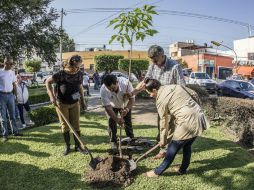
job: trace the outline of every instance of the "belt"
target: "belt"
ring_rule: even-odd
[[[0,93],[5,94],[10,94],[14,92],[6,92],[0,91]]]

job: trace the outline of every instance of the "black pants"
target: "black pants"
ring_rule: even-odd
[[[83,85],[83,87],[86,91],[86,95],[89,96],[90,96],[89,89],[89,85]]]
[[[123,118],[124,120],[125,130],[126,136],[132,138],[134,137],[132,125],[131,112],[131,110],[129,110],[129,111],[125,117]],[[117,142],[117,135],[116,137],[117,131],[117,123],[111,118],[109,118],[108,122],[109,126],[109,130],[110,142]],[[114,111],[117,116],[119,112],[120,114],[121,109],[117,108],[113,108],[113,112]]]
[[[25,123],[23,112],[23,106],[28,113],[30,111],[30,107],[28,102],[24,103],[26,104],[19,104],[17,105],[18,107],[20,117],[22,124],[26,124]]]

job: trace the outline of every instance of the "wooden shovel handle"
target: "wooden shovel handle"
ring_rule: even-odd
[[[138,158],[137,158],[135,162],[137,163],[139,161],[144,157],[156,149],[161,145],[159,143],[153,147],[146,152]]]

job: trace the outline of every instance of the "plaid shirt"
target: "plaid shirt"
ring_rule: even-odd
[[[185,83],[181,67],[177,62],[171,59],[168,59],[166,56],[165,65],[160,68],[157,65],[153,64],[150,65],[147,72],[145,77],[148,78],[155,79],[161,82],[162,85],[177,84],[186,86],[185,85]]]

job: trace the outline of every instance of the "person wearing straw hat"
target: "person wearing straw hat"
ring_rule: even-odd
[[[84,93],[82,84],[83,78],[83,74],[80,70],[80,66],[82,62],[82,58],[78,55],[74,55],[67,60],[64,64],[63,69],[47,79],[46,84],[48,94],[53,105],[57,106],[63,114],[69,121],[69,122],[73,127],[77,134],[80,136],[80,125],[79,121],[80,117],[80,104],[84,111],[86,107],[84,100]],[[64,154],[65,155],[69,154],[70,150],[70,130],[67,124],[61,116],[57,109],[56,109],[61,125],[63,135],[65,143],[65,147]],[[75,142],[75,151],[79,151],[79,152],[84,154],[87,152],[81,148],[80,143],[77,138],[73,135]],[[52,86],[53,83],[56,83],[56,95],[54,92]]]

